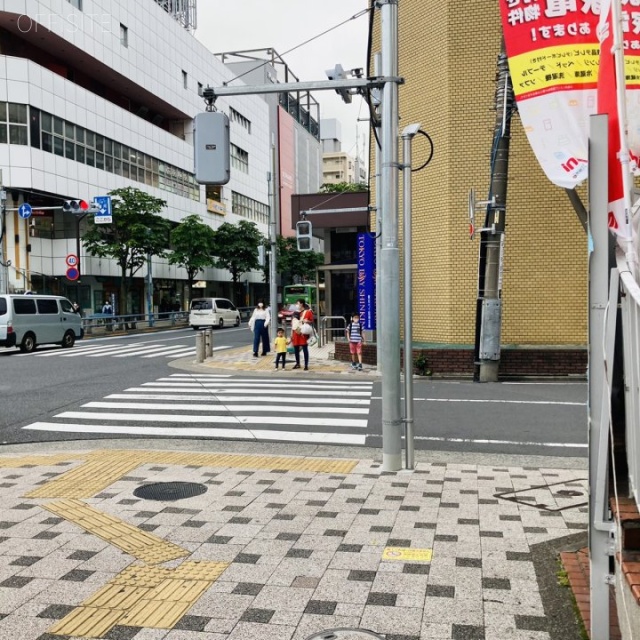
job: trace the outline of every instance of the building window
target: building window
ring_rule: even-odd
[[[249,168],[248,153],[236,145],[235,146],[232,142],[231,147],[231,163],[232,167],[248,174]]]
[[[120,37],[121,45],[127,47],[128,47],[128,28],[124,25],[121,22],[120,27]]]
[[[9,131],[8,140],[9,144],[24,145],[28,145],[28,125],[27,106],[21,104],[9,103],[5,106],[8,108],[8,133]],[[0,115],[0,129],[4,129],[4,136],[0,133],[0,142],[2,142],[3,136],[6,144],[6,125],[2,123],[2,118]]]
[[[251,121],[245,117],[232,107],[230,107],[230,120],[238,123],[250,133],[251,133]]]
[[[183,87],[186,89],[188,88],[188,75],[186,71],[182,70]]]
[[[72,6],[81,11],[82,11],[82,0],[67,0]]]
[[[269,209],[268,205],[258,202],[241,194],[232,191],[232,212],[249,220],[257,223],[268,224],[269,220]]]

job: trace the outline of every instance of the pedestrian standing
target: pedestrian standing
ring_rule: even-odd
[[[276,339],[275,337],[274,346],[276,353],[275,369],[277,370],[279,362],[283,363],[282,364],[282,368],[284,371],[286,363],[287,345],[291,342],[286,338],[284,329],[278,329]]]
[[[349,343],[351,358],[351,368],[354,370],[362,370],[362,348],[364,343],[364,339],[362,333],[362,325],[360,322],[359,313],[356,312],[352,314],[351,322],[346,326],[346,337]]]
[[[253,312],[248,324],[250,329],[253,333],[254,337],[253,344],[253,356],[258,358],[258,350],[262,342],[262,356],[266,356],[270,350],[268,328],[270,324],[271,318],[269,310],[265,308],[264,302],[260,300]]]
[[[300,369],[300,351],[302,351],[304,358],[304,371],[308,370],[309,359],[308,342],[309,335],[305,334],[304,324],[312,328],[314,319],[313,313],[311,309],[304,299],[299,299],[296,304],[296,310],[300,315],[299,321],[292,333],[291,341],[294,347],[294,352],[296,363],[292,369]]]
[[[109,300],[106,300],[102,308],[102,314],[109,316],[105,321],[107,331],[113,331],[113,314],[114,310]]]

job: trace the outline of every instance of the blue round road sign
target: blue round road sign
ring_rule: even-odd
[[[28,219],[32,214],[32,208],[28,203],[24,203],[19,207],[18,212],[20,218],[24,219]]]
[[[73,267],[69,267],[66,272],[66,276],[68,280],[74,281],[78,279],[79,277],[79,271],[77,268]]]

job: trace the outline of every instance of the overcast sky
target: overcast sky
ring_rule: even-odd
[[[311,42],[286,55],[288,50],[351,17],[368,6],[367,0],[324,0],[318,4],[304,0],[200,0],[198,4],[198,26],[195,36],[214,53],[252,49],[273,48],[282,56],[293,73],[302,81],[326,80],[325,71],[340,63],[345,69],[366,68],[366,58],[368,15],[364,15]],[[316,92],[315,97],[320,102],[321,118],[338,118],[342,126],[342,150],[356,155],[356,126],[360,133],[360,152],[364,141],[368,139],[368,123],[356,120],[369,117],[361,97],[354,96],[352,104],[346,106],[336,92]]]

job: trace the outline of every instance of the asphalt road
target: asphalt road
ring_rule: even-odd
[[[115,433],[49,431],[25,430],[23,426],[49,421],[55,416],[86,411],[82,405],[103,401],[106,396],[134,388],[148,392],[157,390],[140,387],[166,380],[184,395],[179,398],[159,398],[165,402],[171,399],[183,409],[175,409],[166,404],[160,405],[170,417],[160,418],[157,434],[165,433],[167,428],[184,429],[193,415],[185,402],[191,401],[169,363],[175,358],[185,357],[195,344],[194,332],[188,328],[149,334],[90,339],[79,342],[77,349],[41,348],[34,354],[23,355],[13,350],[0,350],[0,442],[5,444],[62,440],[113,438]],[[587,455],[586,384],[582,382],[506,383],[486,384],[417,379],[414,385],[415,449],[578,457]],[[256,427],[287,433],[287,440],[304,442],[304,424],[289,429],[292,411],[279,412],[273,401],[292,388],[290,379],[270,387],[273,378],[251,378],[253,386],[268,385],[263,392],[262,407],[272,403],[269,416],[276,416],[269,425]],[[363,417],[362,432],[361,443],[374,447],[381,447],[381,387],[379,378],[365,377],[374,384],[367,387],[368,415],[345,417]],[[305,389],[299,390],[308,407],[302,409],[312,414],[326,412],[332,398],[359,396],[356,389],[347,387],[328,392],[326,401],[314,401],[315,388],[322,389],[323,382],[305,376]],[[214,331],[214,347],[219,348],[248,344],[250,337],[247,327]],[[339,415],[327,416],[327,430],[335,433],[334,443],[339,442],[342,430]],[[241,411],[230,410],[221,403],[227,415],[237,419],[239,431],[244,430]],[[227,381],[231,386],[248,378],[239,375]],[[347,380],[365,380],[358,376],[341,376],[342,384]],[[206,423],[206,411],[198,428],[217,427]],[[131,437],[132,431],[120,437]]]

